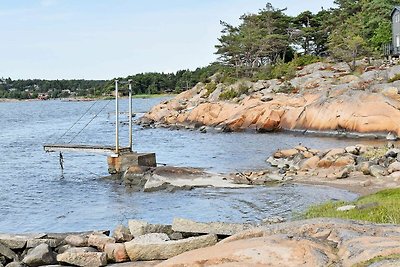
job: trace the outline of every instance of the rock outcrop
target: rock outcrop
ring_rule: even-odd
[[[289,81],[273,80],[260,81],[256,82],[240,81],[232,85],[219,84],[214,92],[209,92],[204,84],[198,84],[193,89],[183,92],[171,100],[162,103],[156,106],[139,121],[146,126],[151,124],[184,127],[192,127],[209,126],[225,131],[238,131],[252,129],[260,132],[273,131],[281,129],[294,130],[341,131],[364,133],[392,133],[400,136],[400,126],[397,122],[400,118],[400,98],[398,92],[400,85],[398,81],[391,82],[392,73],[396,73],[398,66],[385,69],[369,68],[360,76],[351,75],[347,69],[341,64],[316,63],[305,67],[297,72],[295,78]],[[221,100],[221,94],[227,91],[234,91],[238,96],[230,100]]]

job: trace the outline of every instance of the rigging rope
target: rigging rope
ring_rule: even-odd
[[[76,120],[74,124],[71,124],[73,125],[56,140],[56,143],[64,137],[78,122],[87,114],[98,101],[97,99],[83,114],[79,117],[77,121]]]
[[[101,113],[99,112],[101,112],[106,108],[111,101],[111,98],[99,111],[92,119],[91,117],[91,119],[78,133],[74,135],[70,141],[67,143],[71,143],[86,127]]]

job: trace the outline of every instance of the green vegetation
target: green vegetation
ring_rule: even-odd
[[[400,73],[397,74],[392,78],[388,80],[389,83],[400,80]]]
[[[391,254],[393,255],[383,256],[378,256],[371,259],[367,261],[353,265],[353,267],[366,267],[371,266],[375,263],[381,262],[387,260],[399,260],[400,258],[400,254]]]
[[[378,223],[400,224],[400,214],[398,208],[400,204],[400,188],[395,189],[387,189],[374,194],[359,198],[357,201],[348,203],[344,202],[330,202],[312,207],[307,210],[304,217],[308,218],[325,217],[339,218],[348,219],[368,221]],[[358,208],[347,211],[337,211],[337,208],[346,205],[355,205],[363,208]],[[360,206],[364,204],[364,207]]]
[[[230,89],[228,90],[227,90],[223,92],[219,95],[219,99],[222,100],[230,100],[234,98],[239,96],[238,92],[234,91],[236,90]]]
[[[383,157],[389,149],[388,146],[381,146],[376,148],[370,149],[363,153],[362,156],[367,159],[370,160]]]
[[[212,81],[212,82],[206,84],[205,87],[205,88],[207,91],[205,95],[205,97],[207,97],[215,91],[217,87],[217,84],[216,83]]]

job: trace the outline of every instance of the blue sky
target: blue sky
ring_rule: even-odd
[[[238,18],[244,13],[253,13],[264,7],[267,1],[253,0],[151,0],[143,1],[131,0],[0,0],[0,77],[10,77],[14,79],[38,78],[43,79],[109,79],[144,72],[156,71],[161,72],[174,72],[180,69],[194,69],[199,66],[205,66],[216,59],[214,46],[220,34],[220,20],[237,25],[239,22]],[[289,0],[270,0],[274,7],[288,8],[286,14],[295,15],[304,10],[319,11],[322,6],[326,8],[333,6],[333,0],[311,0],[307,1]]]

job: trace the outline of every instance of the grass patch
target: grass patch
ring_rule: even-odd
[[[384,156],[387,152],[389,150],[388,146],[382,146],[380,147],[376,147],[369,149],[361,155],[363,157],[370,160],[373,159],[380,158]]]
[[[207,83],[205,86],[206,91],[207,90],[205,95],[203,96],[205,97],[209,97],[210,95],[211,94],[216,90],[217,86],[218,85],[214,82],[210,82],[211,83]]]
[[[238,93],[235,90],[231,89],[229,90],[227,90],[223,92],[219,95],[219,99],[222,100],[230,100],[236,97],[238,97]]]
[[[399,210],[400,202],[400,188],[393,189],[387,189],[374,194],[362,197],[354,202],[345,202],[341,201],[337,202],[330,202],[323,204],[310,207],[304,214],[302,217],[307,218],[315,218],[320,217],[337,218],[368,221],[378,223],[400,224],[400,214]],[[369,207],[361,209],[357,208],[349,211],[337,211],[338,206],[351,205],[361,206],[370,203],[377,203],[377,206],[373,205]]]

